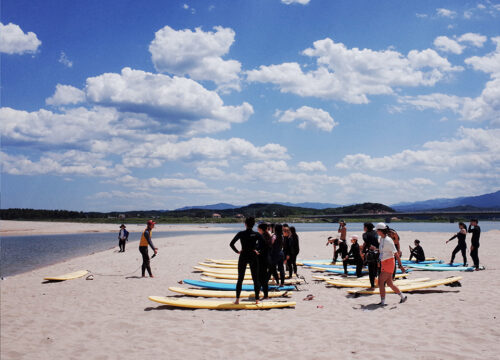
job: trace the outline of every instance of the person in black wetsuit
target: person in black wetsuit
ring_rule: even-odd
[[[272,243],[272,238],[268,231],[269,225],[265,223],[258,224],[258,231],[262,239],[259,248],[258,262],[259,264],[259,280],[264,294],[263,299],[268,299],[268,285],[271,273],[270,272],[270,251]]]
[[[294,228],[293,226],[289,228],[290,230],[290,234],[288,246],[289,252],[289,254],[287,258],[287,264],[289,272],[290,278],[292,277],[292,273],[295,273],[296,276],[298,276],[297,271],[296,259],[300,251],[299,242],[299,238],[296,232],[295,226]]]
[[[410,251],[410,255],[409,260],[411,261],[414,256],[415,258],[417,263],[424,261],[425,261],[425,254],[423,249],[420,245],[420,240],[416,239],[414,242],[415,247],[413,248],[412,249],[410,245],[409,247]]]
[[[347,275],[347,264],[346,264],[344,259],[347,257],[348,257],[348,246],[345,240],[339,240],[338,245],[339,246],[337,251],[341,258],[344,262],[344,275]]]
[[[361,278],[362,274],[363,259],[362,261],[359,245],[357,242],[359,238],[354,234],[351,238],[351,247],[347,255],[343,259],[344,273],[347,274],[347,264],[356,265],[356,276]]]
[[[284,260],[283,243],[283,239],[282,224],[275,224],[275,232],[272,238],[271,256],[272,266],[272,272],[276,280],[276,267],[279,273],[279,282],[280,286],[284,286],[285,274],[283,262]]]
[[[460,251],[461,251],[463,259],[464,266],[468,266],[467,261],[466,251],[467,247],[466,243],[467,227],[465,223],[461,222],[457,225],[459,225],[459,232],[457,233],[452,237],[448,240],[445,242],[447,243],[452,240],[456,238],[458,239],[458,241],[457,245],[453,251],[451,256],[450,265],[453,264],[456,254]]]
[[[378,274],[378,260],[379,256],[378,251],[379,244],[377,232],[374,229],[373,223],[366,222],[368,223],[364,223],[363,243],[360,250],[362,258],[368,266],[369,276],[371,287],[373,290],[375,287],[375,280]]]
[[[235,304],[239,304],[239,299],[241,292],[245,273],[247,265],[250,265],[252,279],[254,283],[255,299],[257,304],[259,300],[260,284],[259,280],[258,249],[259,242],[263,243],[261,235],[253,231],[252,229],[255,224],[255,220],[252,216],[245,219],[246,230],[237,233],[230,243],[230,246],[235,253],[239,254],[238,267],[238,278],[236,286],[236,299]],[[235,246],[236,241],[240,240],[242,248],[240,252]]]
[[[468,230],[469,233],[472,233],[471,242],[471,248],[470,255],[473,261],[476,271],[479,270],[479,263],[478,250],[480,245],[479,241],[480,239],[480,235],[481,231],[479,226],[478,225],[478,219],[472,219],[470,222]]]

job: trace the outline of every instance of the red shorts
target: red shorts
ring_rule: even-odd
[[[381,272],[384,272],[392,274],[394,271],[395,263],[395,259],[393,258],[388,258],[390,259],[383,260],[381,263]]]

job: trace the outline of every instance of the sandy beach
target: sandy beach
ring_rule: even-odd
[[[149,295],[176,295],[168,291],[168,286],[179,286],[178,281],[188,278],[199,279],[200,275],[192,272],[193,266],[206,258],[237,259],[229,247],[232,235],[209,234],[174,237],[152,238],[160,253],[151,262],[155,278],[140,278],[141,259],[136,242],[130,242],[125,253],[118,253],[118,247],[7,278],[1,282],[1,359],[140,359],[144,358],[181,359],[247,359],[262,358],[285,359],[470,359],[497,359],[500,348],[500,273],[497,260],[500,255],[499,229],[482,233],[479,257],[486,270],[477,272],[426,272],[414,271],[411,277],[429,277],[434,279],[457,275],[463,276],[462,287],[442,287],[410,293],[406,304],[399,304],[398,295],[388,295],[385,309],[374,305],[379,302],[379,295],[357,297],[347,296],[346,290],[329,287],[312,280],[313,271],[299,268],[299,273],[309,282],[290,298],[298,303],[295,308],[258,311],[227,311],[175,309],[149,301]],[[408,246],[417,237],[427,254],[447,261],[456,243],[444,244],[451,234],[430,232],[426,233],[400,232],[404,256],[408,254]],[[326,232],[299,232],[301,249],[299,259],[322,259],[331,257],[331,247],[325,247]],[[45,233],[54,229],[50,223],[3,222],[1,226],[3,235],[10,234]],[[94,275],[94,280],[79,279],[56,283],[43,283],[43,277],[71,272],[78,270],[90,270]],[[66,224],[63,228],[69,232],[102,231],[116,231],[116,224]],[[169,225],[158,225],[155,231],[169,231]],[[313,301],[302,301],[309,294],[315,295]],[[188,230],[201,228],[197,225],[186,226]]]

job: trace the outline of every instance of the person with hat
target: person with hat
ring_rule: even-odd
[[[147,228],[143,231],[139,245],[139,250],[141,254],[143,259],[142,270],[142,277],[145,277],[145,271],[147,270],[150,277],[154,277],[151,270],[150,263],[150,258],[148,252],[148,245],[152,248],[154,252],[154,256],[157,254],[158,250],[154,245],[152,241],[152,231],[156,223],[152,220],[148,220],[147,224]]]
[[[385,223],[378,223],[375,228],[380,238],[379,243],[380,269],[379,282],[379,286],[381,301],[379,305],[385,306],[385,285],[387,284],[401,298],[400,303],[404,303],[407,299],[393,282],[392,276],[394,271],[395,263],[395,258],[397,259],[400,269],[404,272],[406,271],[402,265],[398,250],[396,248],[393,241],[389,235],[390,230]]]
[[[119,243],[119,248],[120,248],[119,252],[125,252],[125,247],[126,241],[128,241],[129,232],[126,229],[126,227],[123,223],[120,227],[120,230],[118,235]]]

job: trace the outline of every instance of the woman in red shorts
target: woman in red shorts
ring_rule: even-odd
[[[398,262],[400,268],[404,273],[405,269],[402,265],[400,257],[392,239],[388,236],[389,230],[387,226],[383,223],[378,223],[375,228],[380,238],[379,241],[380,266],[379,285],[381,300],[380,305],[385,305],[385,285],[387,284],[401,298],[400,303],[406,302],[408,296],[404,296],[396,285],[394,285],[392,278],[395,266],[395,258]]]

